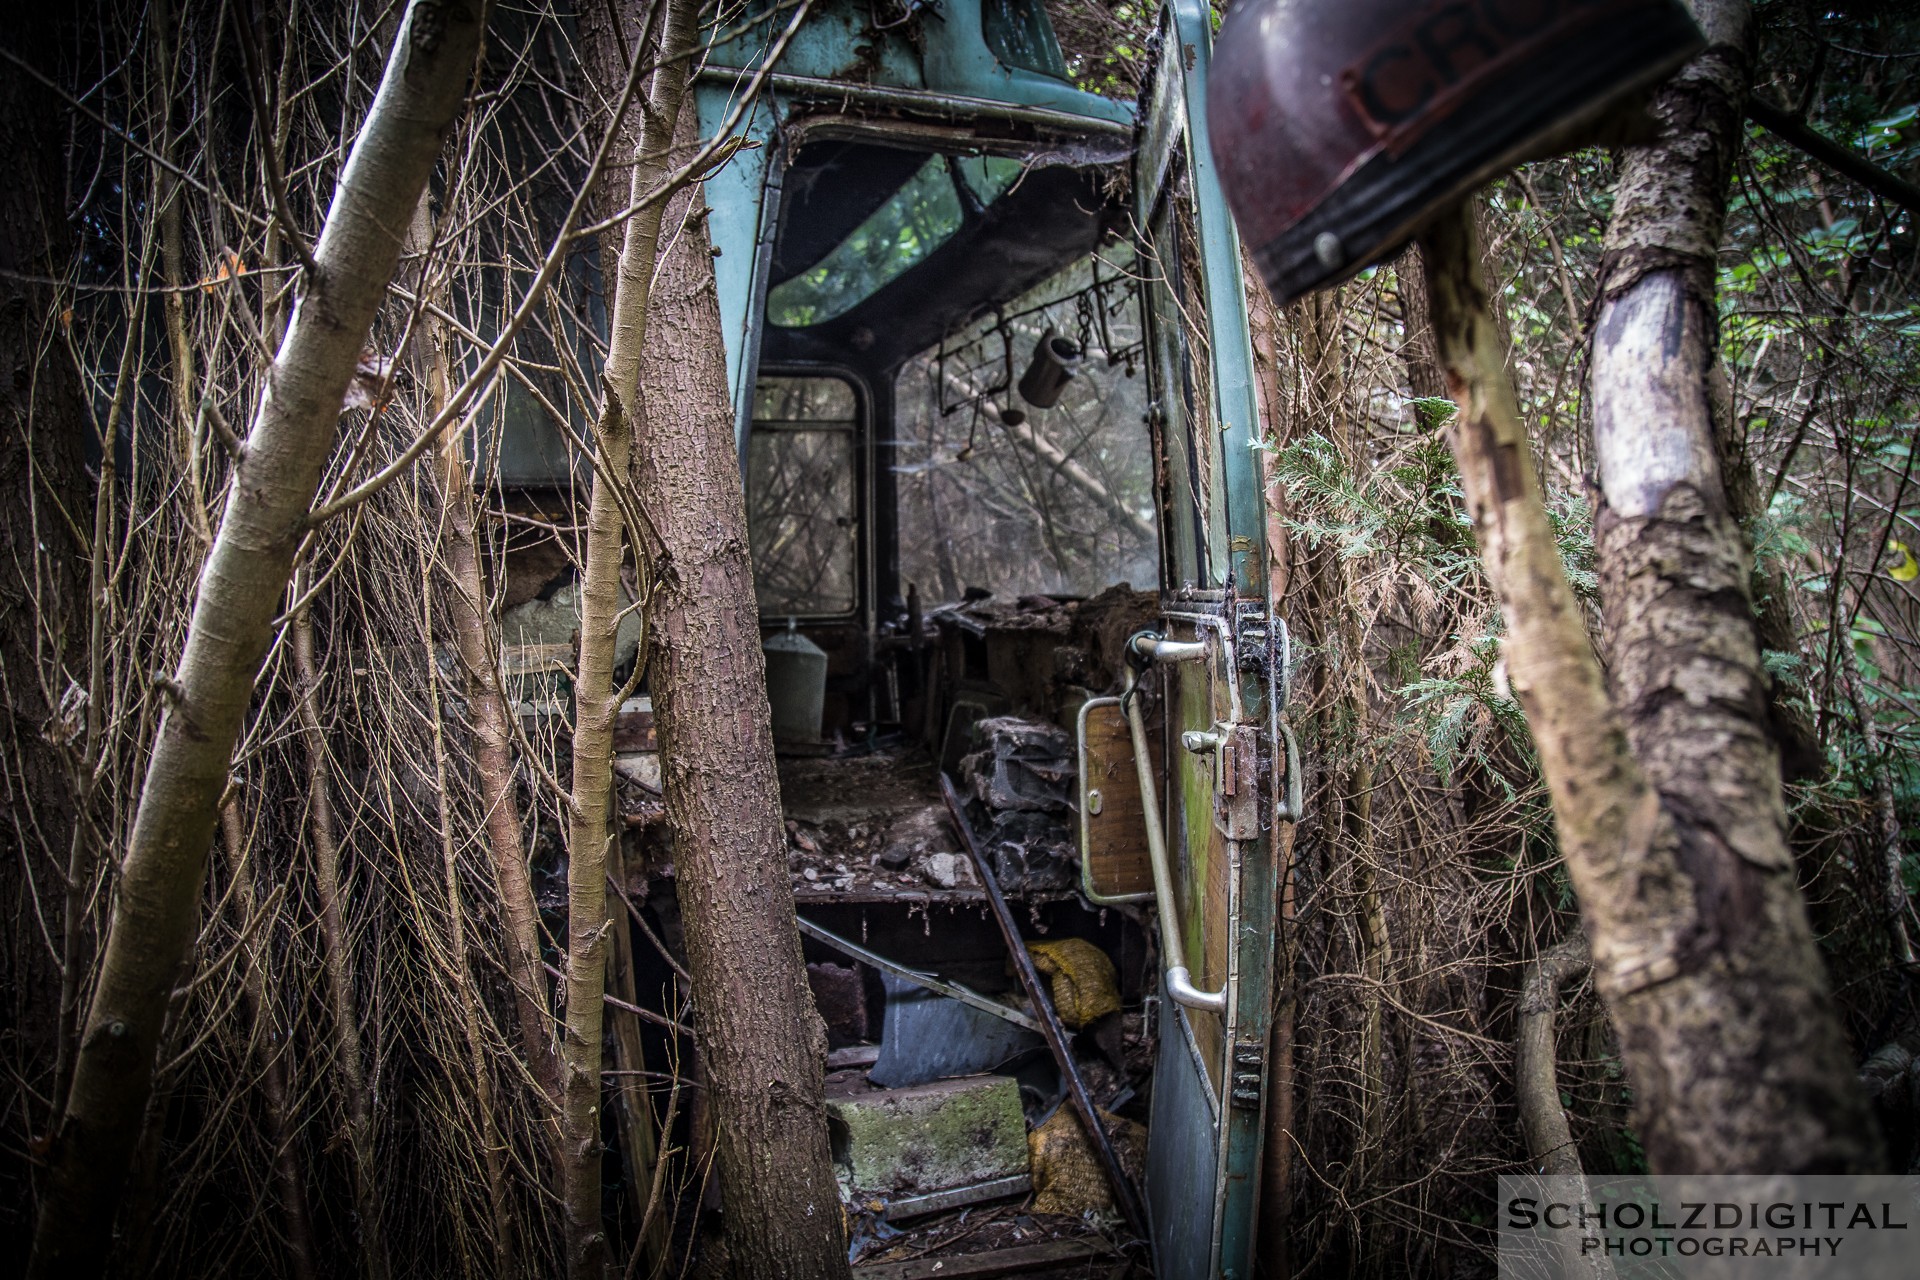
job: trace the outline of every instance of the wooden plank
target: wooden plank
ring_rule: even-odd
[[[968,1280],[1013,1275],[1113,1255],[1112,1247],[1100,1237],[1080,1237],[988,1252],[878,1264],[856,1264],[854,1270],[861,1280]]]
[[[1088,883],[1102,898],[1153,894],[1153,884],[1144,813],[1129,727],[1122,708],[1115,703],[1088,707],[1085,726],[1085,777],[1081,783],[1083,797],[1093,790],[1099,793],[1098,813],[1089,803],[1083,816],[1084,832],[1083,850]]]

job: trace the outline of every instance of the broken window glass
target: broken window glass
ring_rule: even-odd
[[[814,266],[769,290],[766,316],[771,324],[791,328],[820,324],[840,316],[932,253],[960,228],[963,218],[960,200],[945,157],[934,154],[891,197]]]
[[[982,155],[955,158],[955,165],[978,205],[982,208],[990,204],[1013,186],[1026,167],[1020,160],[1000,156]]]
[[[1150,590],[1159,584],[1158,539],[1139,295],[1130,253],[1120,248],[1077,263],[992,315],[906,362],[896,382],[894,467],[899,498],[899,573],[929,600],[950,602],[974,586],[1008,599],[1022,595],[1089,596],[1119,582]],[[1024,402],[1014,384],[1048,331],[1082,348],[1085,356],[1055,406],[1041,410]]]
[[[757,380],[748,454],[748,521],[758,604],[764,615],[818,616],[850,613],[856,605],[858,522],[855,455],[859,414],[853,386],[839,378],[765,376]]]
[[[986,0],[982,7],[983,35],[990,49],[1002,63],[1064,80],[1068,79],[1065,61],[1052,25],[1040,0]]]

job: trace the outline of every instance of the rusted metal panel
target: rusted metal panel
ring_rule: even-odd
[[[640,752],[656,752],[658,748],[651,698],[644,696],[628,699],[620,708],[615,719],[613,746],[615,753]]]

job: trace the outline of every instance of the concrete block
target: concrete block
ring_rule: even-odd
[[[1012,1077],[983,1075],[899,1089],[830,1093],[827,1100],[835,1157],[854,1191],[890,1196],[923,1194],[1029,1172],[1029,1155],[1018,1084]]]

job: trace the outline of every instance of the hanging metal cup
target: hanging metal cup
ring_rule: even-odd
[[[1077,343],[1048,329],[1037,344],[1034,355],[1018,384],[1020,395],[1030,406],[1043,409],[1052,408],[1057,404],[1068,382],[1077,375],[1083,359],[1083,352]]]

